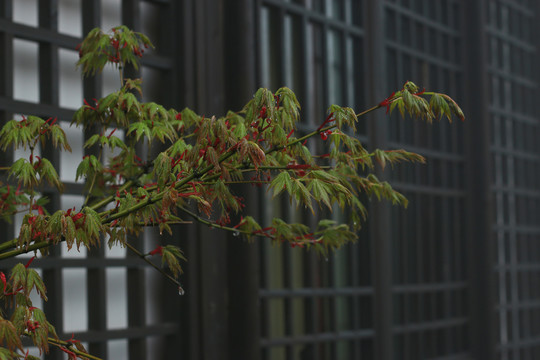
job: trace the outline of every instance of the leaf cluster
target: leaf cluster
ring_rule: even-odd
[[[44,143],[49,139],[55,148],[61,147],[65,150],[72,151],[67,141],[65,133],[61,127],[56,123],[57,119],[50,118],[46,120],[36,116],[23,116],[21,120],[9,120],[0,130],[0,148],[4,151],[9,147],[20,148],[24,148],[25,150],[29,147],[35,148],[38,142]]]
[[[54,327],[48,322],[44,313],[42,310],[33,306],[30,295],[32,291],[36,291],[43,300],[47,301],[45,284],[37,272],[29,266],[33,259],[31,259],[27,265],[19,264],[15,265],[11,271],[9,278],[2,272],[0,272],[1,287],[0,298],[2,298],[7,308],[3,309],[11,314],[9,318],[10,319],[0,316],[0,343],[3,347],[0,348],[0,356],[10,359],[15,358],[23,358],[27,359],[32,358],[17,353],[18,350],[24,353],[21,337],[30,337],[40,352],[48,353],[49,349],[48,338],[58,339]]]
[[[78,46],[79,54],[79,60],[77,65],[82,67],[82,71],[85,76],[95,75],[97,72],[101,72],[107,64],[112,64],[118,67],[125,68],[127,64],[132,65],[137,70],[139,66],[139,59],[143,54],[146,49],[153,46],[148,37],[141,33],[132,31],[127,26],[119,26],[111,29],[110,33],[104,33],[101,29],[97,28],[90,31],[82,43]]]
[[[17,213],[22,206],[29,204],[30,200],[25,192],[20,190],[20,188],[16,189],[8,184],[4,185],[1,181],[0,183],[0,215],[5,222],[11,223],[13,215]],[[47,203],[47,198],[41,198],[36,201],[36,205],[41,207]]]
[[[432,123],[434,119],[440,120],[444,116],[451,122],[454,115],[464,122],[465,118],[463,111],[452,98],[445,94],[433,92],[420,91],[420,87],[409,81],[403,86],[402,90],[394,93],[379,105],[387,108],[387,113],[392,113],[396,106],[403,117],[406,113],[414,118],[420,118]],[[431,96],[429,101],[424,98],[424,96]]]

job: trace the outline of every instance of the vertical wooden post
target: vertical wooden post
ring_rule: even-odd
[[[228,273],[227,250],[226,236],[221,232],[209,229],[205,226],[198,226],[198,267],[194,270],[198,272],[200,281],[198,288],[200,298],[200,316],[199,320],[201,328],[200,349],[200,359],[209,360],[226,359],[228,352],[228,330],[229,318],[227,277]],[[192,88],[196,93],[196,111],[207,116],[218,115],[225,111],[225,75],[224,52],[224,22],[225,4],[224,0],[199,0],[193,2],[194,10],[194,64],[195,76]]]
[[[88,329],[91,331],[104,331],[107,327],[107,302],[106,279],[106,270],[102,267],[97,268],[91,268],[87,270],[87,294],[93,294],[88,297]],[[87,34],[90,30],[101,25],[101,1],[95,2],[82,2],[81,6],[83,34]],[[102,82],[101,75],[88,77],[83,79],[83,98],[87,99],[100,98],[102,94]],[[89,343],[88,350],[91,354],[103,358],[107,356],[107,343],[102,341]],[[89,249],[87,256],[90,258],[104,259],[106,245],[102,244],[100,247]],[[86,129],[84,135],[85,141],[97,131],[97,129]],[[85,155],[97,155],[96,151],[85,149]]]
[[[493,259],[494,243],[491,230],[491,212],[493,208],[490,187],[491,183],[490,146],[490,128],[488,89],[486,22],[485,18],[486,0],[464,1],[464,26],[463,30],[465,45],[466,84],[465,103],[467,117],[465,133],[467,148],[468,197],[467,201],[468,217],[467,229],[468,237],[468,273],[470,277],[470,293],[471,341],[473,357],[479,359],[496,359],[495,342],[495,300],[493,289],[494,267]]]
[[[380,360],[389,360],[393,358],[392,308],[392,277],[391,240],[388,224],[390,217],[389,205],[383,202],[373,202],[370,214],[370,223],[372,247],[373,251],[372,257],[374,266],[373,272],[374,302],[375,357]],[[366,5],[367,11],[366,26],[368,35],[366,39],[368,59],[367,63],[368,73],[368,85],[369,93],[368,98],[370,103],[378,103],[387,96],[384,92],[384,84],[386,84],[384,52],[384,4],[382,0],[369,0]],[[387,124],[383,113],[377,112],[370,120],[368,132],[371,148],[385,148],[387,136]],[[381,179],[384,174],[377,174]]]
[[[229,358],[248,359],[256,360],[260,357],[259,342],[259,309],[258,292],[259,288],[258,247],[255,243],[248,243],[239,237],[234,237],[228,234],[227,239],[228,262],[229,328]],[[224,41],[225,65],[225,102],[227,109],[240,109],[252,96],[255,91],[255,61],[256,57],[255,34],[255,6],[253,0],[227,0],[225,7],[225,37]],[[260,205],[257,199],[257,191],[252,188],[243,191],[242,196],[246,197],[246,207],[252,216],[257,217]]]

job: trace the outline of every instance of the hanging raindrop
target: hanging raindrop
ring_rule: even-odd
[[[233,231],[233,236],[237,237],[241,234],[240,233],[239,231],[235,231],[234,233]]]
[[[330,260],[326,257],[325,260],[327,262]]]
[[[185,290],[180,286],[178,288],[178,294],[181,296],[185,294]]]

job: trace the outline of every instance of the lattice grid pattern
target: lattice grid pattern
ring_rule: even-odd
[[[413,148],[427,158],[428,165],[402,166],[394,172],[394,183],[410,199],[410,206],[406,211],[396,208],[392,209],[392,247],[394,326],[394,355],[404,359],[426,359],[450,356],[457,358],[468,358],[468,299],[466,265],[465,202],[466,191],[464,177],[465,158],[463,144],[463,126],[459,123],[449,124],[445,121],[431,125],[420,122],[401,121],[396,115],[389,123],[388,145],[392,148]],[[459,95],[463,90],[463,67],[459,51],[461,44],[460,20],[461,6],[458,1],[396,1],[385,3],[387,88],[390,92],[408,79],[414,79],[420,86],[451,94],[460,100]]]
[[[498,355],[500,359],[533,359],[540,356],[540,344],[537,339],[540,334],[539,272],[538,263],[540,259],[538,244],[540,238],[539,215],[540,197],[538,186],[540,166],[539,145],[537,137],[540,133],[540,124],[535,106],[535,99],[538,95],[538,71],[534,68],[537,60],[537,39],[533,36],[536,17],[536,7],[534,1],[488,1],[487,22],[490,92],[491,149],[493,166],[492,191],[496,206],[492,227],[496,249],[495,269],[496,273],[496,292],[498,320]]]
[[[325,260],[284,248],[263,247],[261,255],[262,270],[260,295],[262,302],[261,343],[263,359],[307,359],[356,358],[373,353],[373,327],[371,315],[373,290],[370,276],[369,243],[364,235],[363,241],[334,254]],[[324,120],[327,106],[336,103],[359,109],[366,105],[364,95],[365,90],[364,67],[362,55],[364,38],[362,7],[361,1],[291,1],[261,1],[260,14],[260,63],[261,85],[275,89],[280,86],[288,86],[296,92],[302,105],[303,129],[315,127]],[[267,212],[267,216],[283,215],[292,217],[295,211],[286,204],[275,203]],[[360,137],[366,142],[366,124],[359,126]]]
[[[40,149],[42,154],[50,159],[67,185],[64,194],[50,193],[51,207],[69,208],[82,205],[82,181],[75,182],[75,168],[85,152],[82,147],[86,135],[80,130],[68,127],[74,109],[82,105],[83,97],[92,100],[119,88],[118,75],[110,69],[94,79],[83,80],[75,66],[78,56],[75,46],[82,41],[81,36],[98,25],[106,30],[123,23],[137,28],[156,40],[158,50],[143,60],[142,75],[147,78],[143,90],[146,96],[170,103],[172,97],[165,96],[158,81],[171,72],[170,51],[162,41],[163,32],[169,25],[161,21],[171,9],[167,1],[101,1],[5,0],[0,4],[0,44],[2,80],[0,95],[0,116],[2,122],[26,113],[44,117],[57,116],[67,133],[73,152],[60,154],[48,148]],[[33,264],[42,274],[47,284],[49,294],[55,301],[37,305],[45,308],[61,337],[69,339],[72,333],[86,345],[90,352],[98,356],[119,359],[147,359],[147,351],[157,354],[163,337],[178,332],[178,325],[154,310],[159,301],[160,281],[156,282],[155,277],[139,260],[128,255],[123,249],[109,250],[106,245],[90,253],[85,250],[67,253],[65,246],[55,250],[49,258],[36,260]],[[12,154],[4,154],[4,161],[9,162],[28,155],[25,151],[17,151]],[[6,240],[17,234],[12,227],[5,229]],[[62,353],[53,351],[47,359],[62,359]],[[5,261],[2,268],[9,268],[14,262]],[[20,224],[21,218],[17,218],[14,225]]]

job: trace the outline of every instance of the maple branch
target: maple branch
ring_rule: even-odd
[[[109,223],[115,220],[126,216],[140,209],[159,201],[163,198],[164,192],[162,192],[153,197],[149,197],[130,208],[124,210],[111,215],[104,220],[104,224]],[[283,149],[304,141],[325,131],[335,128],[336,124],[316,130],[283,146],[275,147],[266,151],[266,154]],[[0,259],[8,258],[52,245],[47,242],[39,242],[31,245],[25,248],[13,250],[12,251],[0,254]],[[176,190],[180,188],[195,178],[200,177],[212,170],[216,166],[210,164],[200,172],[194,172],[190,175],[184,178],[175,185]],[[222,226],[203,219],[194,213],[184,208],[180,208],[198,221],[212,227],[218,228],[229,231],[239,231],[236,229]],[[113,201],[115,197],[111,195],[97,203],[90,206],[94,211]],[[16,246],[18,239],[14,239],[8,242],[0,244],[0,251]],[[233,146],[231,150],[221,156],[217,161],[221,163],[236,153],[236,148]],[[384,106],[379,104],[359,113],[355,116],[360,117],[380,108]],[[119,190],[120,191],[128,188],[135,183],[130,180],[125,183]],[[275,169],[279,171],[280,167],[268,167],[261,166],[260,169]],[[100,213],[101,217],[107,216],[113,209]],[[217,174],[207,179],[208,181],[219,175]],[[238,170],[250,171],[253,169],[239,169]],[[147,188],[150,191],[157,186]]]

